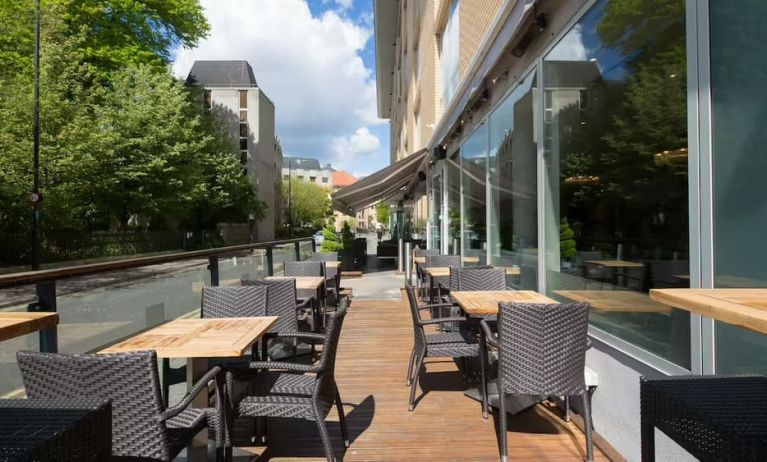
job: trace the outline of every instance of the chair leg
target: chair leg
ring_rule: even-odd
[[[484,419],[488,419],[488,396],[487,377],[488,368],[487,359],[487,348],[484,337],[484,333],[481,332],[480,337],[480,357],[481,379],[480,387],[482,402],[482,413]]]
[[[334,454],[328,431],[324,420],[319,413],[315,411],[316,422],[326,456],[328,462],[334,462],[335,460]]]
[[[594,458],[593,453],[592,424],[590,397],[588,390],[582,392],[582,396],[583,417],[586,439],[586,462],[593,462]]]
[[[409,405],[409,411],[414,411],[415,392],[418,385],[418,379],[421,367],[422,367],[425,354],[425,351],[419,353],[416,360],[415,369],[413,373],[413,378],[411,383],[411,387]]]
[[[265,446],[267,441],[268,435],[268,417],[264,416],[260,418],[262,423],[261,429],[262,427],[261,436],[261,443]]]
[[[298,354],[298,345],[297,338],[294,338],[293,341],[292,351],[293,361],[296,362],[297,360]]]
[[[336,386],[335,395],[335,399],[336,403],[337,411],[339,415],[339,419],[342,437],[345,448],[349,448],[350,444],[343,406],[339,391]]]
[[[162,358],[162,390],[165,407],[169,407],[169,396],[170,380],[169,376],[171,368],[170,367],[170,362],[169,358]]]
[[[507,424],[507,417],[505,401],[505,396],[501,388],[500,380],[497,381],[499,401],[499,419],[498,428],[501,462],[507,462],[508,458]]]
[[[406,385],[409,386],[411,385],[413,372],[413,364],[415,360],[416,351],[415,346],[414,346],[411,352],[408,368],[406,381]]]

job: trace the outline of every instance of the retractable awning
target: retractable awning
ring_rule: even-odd
[[[335,210],[344,213],[356,212],[381,201],[392,199],[399,200],[406,194],[410,186],[414,181],[423,162],[428,152],[427,148],[423,149],[358,181],[354,184],[338,190],[332,194],[333,206]]]

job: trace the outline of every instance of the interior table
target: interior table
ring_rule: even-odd
[[[646,294],[634,291],[624,290],[556,290],[552,293],[576,302],[589,303],[592,309],[608,312],[649,313],[670,314],[673,308],[654,301]]]
[[[107,401],[80,399],[26,399],[22,400],[0,400],[0,461],[98,461],[111,459],[112,446],[112,413],[111,404]]]
[[[176,319],[139,334],[99,352],[100,354],[133,352],[138,351],[155,350],[159,358],[183,358],[187,360],[187,385],[191,388],[209,369],[209,358],[236,358],[250,352],[253,345],[278,321],[276,316],[265,317]],[[193,460],[206,460],[207,435],[197,435],[193,442]],[[193,401],[194,407],[208,407],[208,393],[200,393]]]
[[[767,461],[767,378],[754,376],[677,376],[652,379],[643,377],[640,382],[641,450],[643,462],[655,461],[654,428],[657,428],[698,459],[704,461]]]
[[[600,266],[605,268],[612,269],[612,273],[613,285],[618,286],[619,280],[619,276],[622,275],[625,282],[626,272],[627,269],[638,268],[644,268],[644,263],[620,260],[613,260],[607,259],[605,260],[587,260],[583,262],[585,263]]]
[[[694,289],[679,288],[675,289],[651,289],[650,298],[660,303],[691,312],[723,322],[758,332],[767,335],[767,289]]]

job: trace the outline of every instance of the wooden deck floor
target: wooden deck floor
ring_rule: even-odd
[[[463,384],[455,364],[451,359],[427,358],[426,373],[421,374],[420,398],[413,412],[408,412],[408,389],[404,380],[412,342],[412,326],[408,309],[404,302],[378,301],[353,301],[342,332],[336,374],[349,425],[351,447],[343,454],[337,416],[331,413],[328,424],[337,456],[349,461],[499,461],[494,418],[483,420],[479,403],[463,396]],[[581,461],[586,456],[582,433],[573,425],[565,423],[558,415],[541,406],[509,418],[509,460],[544,461]],[[259,454],[258,461],[267,460],[325,460],[314,422],[273,419],[269,423],[269,441],[267,447],[247,448],[248,452]],[[597,451],[597,460],[608,460],[601,452]],[[237,461],[246,461],[251,457],[239,457]]]

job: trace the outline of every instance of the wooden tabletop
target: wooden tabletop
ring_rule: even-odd
[[[326,265],[326,268],[338,268],[340,265],[340,261],[325,261]]]
[[[479,263],[479,257],[475,256],[468,256],[463,258],[463,263]],[[417,257],[413,257],[414,264],[415,263],[423,264],[426,263],[426,257],[424,256],[419,256]]]
[[[200,358],[223,357],[239,357],[250,350],[253,344],[272,327],[278,317],[266,317],[234,318],[177,319],[144,332],[99,352],[100,354],[155,350],[160,358]]]
[[[314,277],[295,277],[275,276],[271,276],[266,278],[267,280],[288,279],[296,279],[296,286],[297,290],[317,290],[321,285],[325,283],[325,278],[320,276]]]
[[[749,329],[767,335],[767,289],[695,289],[680,288],[676,289],[651,289],[650,298],[660,303],[695,313],[727,323]]]
[[[427,273],[433,277],[445,277],[450,275],[450,267],[429,267],[422,270]],[[509,275],[520,275],[521,271],[519,267],[494,267],[500,269],[505,269],[508,276]]]
[[[644,267],[643,263],[627,261],[619,260],[588,260],[583,262],[597,265],[609,268],[633,268]]]
[[[461,307],[468,314],[474,316],[479,315],[496,314],[498,311],[498,304],[501,302],[520,302],[531,303],[554,304],[558,302],[543,295],[535,291],[527,290],[510,290],[508,291],[455,291],[451,292],[451,296]]]
[[[671,307],[652,301],[649,296],[643,293],[632,291],[596,290],[555,290],[555,294],[569,299],[576,302],[589,303],[592,309],[609,312],[655,313],[671,313]]]
[[[0,341],[17,337],[37,331],[42,329],[56,326],[59,321],[59,317],[58,313],[50,312],[0,312]]]

